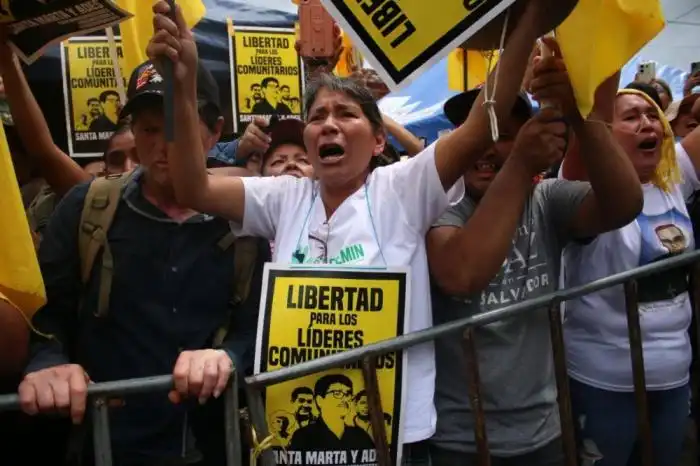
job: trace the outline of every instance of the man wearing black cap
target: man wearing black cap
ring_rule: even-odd
[[[550,57],[536,61],[531,87],[536,98],[557,102],[557,108],[544,108],[534,117],[528,97],[522,93],[508,118],[499,121],[500,139],[464,174],[467,196],[458,204],[450,208],[428,234],[427,247],[432,278],[435,325],[504,307],[556,291],[562,248],[570,241],[588,238],[631,222],[642,208],[641,186],[626,155],[614,144],[604,123],[585,123],[578,111],[562,60]],[[475,337],[489,446],[493,465],[563,465],[563,458],[548,314],[545,308],[475,329]],[[430,442],[432,466],[477,465],[474,414],[468,397],[468,379],[462,334],[436,340],[436,403],[438,417],[436,433]],[[556,180],[534,183],[533,178],[562,157],[568,133],[564,119],[575,131],[591,173],[591,184]],[[480,91],[474,90],[458,95],[446,103],[444,110],[453,125],[461,125]],[[605,103],[614,101],[616,82],[606,88]]]
[[[107,238],[84,286],[81,282],[80,244],[83,230],[92,226],[80,219],[85,209],[108,211],[112,200],[91,196],[93,182],[79,185],[63,198],[46,230],[39,256],[49,303],[35,315],[33,324],[51,340],[35,335],[31,347],[31,359],[19,391],[23,410],[28,413],[68,411],[76,424],[81,422],[86,409],[86,383],[173,373],[176,391],[170,394],[156,393],[125,396],[123,405],[110,411],[112,452],[115,466],[170,464],[182,460],[193,432],[205,464],[224,464],[223,419],[211,418],[223,412],[212,403],[193,409],[198,404],[220,396],[234,367],[242,371],[249,367],[258,309],[263,262],[269,259],[269,245],[263,240],[257,242],[257,258],[250,282],[249,298],[238,305],[234,294],[236,259],[228,222],[181,207],[175,198],[168,166],[168,147],[164,135],[164,78],[149,61],[134,70],[128,88],[128,100],[121,117],[131,116],[139,167],[131,174],[111,181],[122,183],[114,200],[118,203],[108,230],[100,232]],[[208,150],[217,142],[222,124],[218,88],[210,73],[200,66],[197,81],[201,144]],[[215,345],[215,334],[231,328],[221,345]],[[88,465],[92,461],[88,444],[83,451]]]

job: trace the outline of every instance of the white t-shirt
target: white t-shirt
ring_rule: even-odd
[[[644,207],[637,219],[624,227],[601,235],[589,244],[570,244],[564,252],[566,288],[576,286],[660,260],[670,255],[693,250],[695,246],[692,226],[685,203],[700,186],[695,170],[685,150],[678,143],[676,150],[683,181],[667,193],[651,184],[644,184]],[[613,391],[633,391],[633,380],[623,287],[620,285],[570,301],[566,305],[564,326],[569,375],[574,379],[597,388]],[[691,308],[684,271],[666,272],[638,280],[639,308],[647,388],[651,390],[664,390],[678,387],[688,383],[691,348],[687,331],[691,318]]]
[[[429,287],[429,276],[425,245],[425,235],[432,224],[452,204],[460,201],[465,191],[461,179],[447,194],[443,188],[435,164],[434,143],[412,159],[376,169],[369,175],[365,185],[345,200],[328,220],[318,192],[318,182],[307,178],[300,179],[289,176],[254,178],[242,178],[245,189],[245,208],[242,226],[233,225],[234,233],[265,237],[275,242],[273,261],[287,263],[324,263],[353,266],[411,266],[412,280],[410,285],[411,313],[409,320],[410,332],[432,327],[432,314]],[[408,349],[406,408],[404,412],[404,442],[411,443],[429,438],[435,432],[436,414],[433,401],[435,376],[434,348],[432,342]]]

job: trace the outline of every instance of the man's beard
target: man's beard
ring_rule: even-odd
[[[360,414],[358,412],[357,416],[360,420],[367,423],[370,422],[370,418],[369,414],[364,414],[366,415]]]
[[[306,413],[299,411],[298,410],[295,416],[298,421],[300,421],[311,420],[313,417],[311,412],[310,411]]]

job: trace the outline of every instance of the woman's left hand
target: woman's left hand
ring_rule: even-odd
[[[180,354],[174,367],[173,374],[175,389],[169,393],[169,399],[176,404],[186,397],[196,397],[201,405],[212,395],[216,398],[225,390],[230,376],[234,369],[234,364],[226,351],[218,349],[204,349],[206,350],[185,351]]]
[[[533,98],[540,103],[550,101],[559,107],[566,118],[580,118],[577,104],[568,73],[558,43],[552,38],[546,37],[541,40],[553,52],[553,56],[535,57],[533,69],[533,78],[530,84],[530,91],[533,95]]]

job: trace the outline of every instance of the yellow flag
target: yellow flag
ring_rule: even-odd
[[[556,37],[562,51],[563,58],[567,67],[580,111],[583,116],[588,116],[593,108],[595,90],[600,84],[619,70],[646,44],[650,41],[663,29],[665,24],[660,0],[580,0],[572,13],[556,30]]]
[[[448,74],[448,86],[450,90],[459,91],[463,91],[471,89],[484,83],[488,74],[495,66],[499,57],[497,52],[492,52],[484,53],[474,50],[466,50],[467,68],[466,87],[465,89],[464,60],[465,52],[462,48],[457,48],[450,53],[447,58]],[[494,54],[490,61],[490,70],[488,54]]]
[[[11,158],[4,130],[4,126],[0,124],[0,226],[0,246],[0,296],[4,296],[11,303],[18,308],[29,318],[46,302],[46,296],[43,281],[39,267],[34,245]]]
[[[335,68],[335,74],[341,77],[347,77],[351,75],[353,71],[361,69],[363,64],[363,58],[357,47],[354,46],[348,34],[344,33],[342,35],[342,45],[343,49]]]
[[[124,74],[127,79],[136,67],[146,60],[146,48],[153,33],[153,15],[152,11],[153,1],[143,0],[116,0],[117,5],[135,15],[132,18],[120,24],[121,35],[124,58]],[[206,12],[206,8],[201,0],[180,0],[178,4],[189,27],[192,28],[202,19]]]

